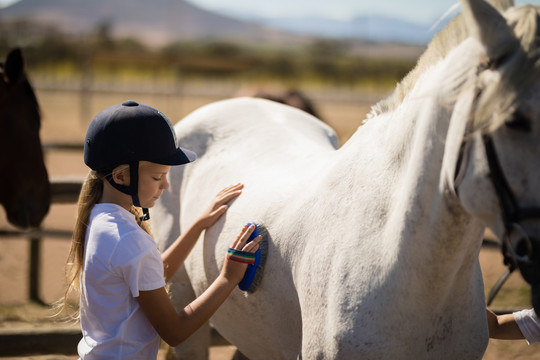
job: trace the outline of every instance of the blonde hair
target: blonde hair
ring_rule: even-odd
[[[78,201],[78,211],[72,239],[71,247],[66,264],[65,274],[67,285],[64,295],[57,306],[57,315],[69,309],[68,300],[72,294],[80,294],[82,290],[80,280],[84,265],[85,240],[92,209],[102,199],[105,177],[92,169],[87,176],[82,186]],[[132,205],[130,212],[134,215],[139,226],[145,231],[152,236],[148,222],[139,220],[142,215],[142,210]],[[72,314],[69,310],[68,314],[71,319],[79,319],[79,310],[74,310]]]

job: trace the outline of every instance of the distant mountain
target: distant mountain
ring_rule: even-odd
[[[26,19],[56,26],[64,32],[77,35],[104,26],[110,27],[112,36],[135,38],[149,46],[160,47],[173,41],[182,40],[225,40],[251,44],[278,45],[282,47],[294,47],[311,43],[315,38],[326,37],[347,39],[352,53],[376,57],[400,57],[415,59],[422,52],[432,33],[419,26],[398,20],[381,17],[360,17],[350,21],[341,21],[318,18],[294,19],[260,19],[238,14],[216,13],[202,9],[185,0],[21,0],[11,6],[0,9],[0,21],[9,21],[17,19]]]
[[[266,42],[273,43],[292,40],[300,41],[303,37],[284,33],[253,22],[236,19],[201,9],[184,0],[76,0],[22,0],[10,6],[0,10],[0,20],[10,20],[23,18],[55,25],[65,31],[76,34],[91,30],[102,24],[110,25],[114,36],[137,38],[143,42],[157,46],[161,46],[174,40],[199,39],[223,39],[254,42]]]
[[[374,15],[372,16],[363,16],[357,17],[351,20],[338,20],[323,18],[260,18],[256,20],[265,26],[281,30],[300,34],[316,36],[322,36],[334,38],[361,39],[376,42],[395,42],[417,44],[427,44],[433,36],[445,24],[441,24],[433,29],[427,26],[420,25],[398,19]]]

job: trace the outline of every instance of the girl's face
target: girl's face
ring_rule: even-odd
[[[153,207],[156,201],[165,189],[169,188],[169,184],[166,176],[170,169],[170,166],[164,165],[143,161],[141,161],[139,165],[139,176],[138,193],[140,204],[143,208],[149,208]]]

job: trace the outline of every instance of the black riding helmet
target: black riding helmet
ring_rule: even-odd
[[[196,159],[196,153],[178,146],[172,125],[165,115],[158,110],[150,106],[130,100],[121,104],[115,105],[102,111],[91,121],[86,134],[84,146],[84,160],[85,164],[106,178],[112,186],[124,193],[132,196],[134,206],[141,207],[138,196],[138,167],[139,161],[147,161],[164,165],[179,165],[191,162]],[[128,164],[130,168],[130,185],[126,186],[115,183],[112,177],[112,170],[121,164]],[[145,214],[144,220],[148,219],[148,209],[142,209]]]

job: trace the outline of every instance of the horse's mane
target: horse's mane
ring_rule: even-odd
[[[416,66],[398,83],[390,96],[380,101],[371,108],[368,118],[392,111],[403,102],[406,95],[414,86],[419,77],[429,68],[441,60],[455,47],[468,37],[469,33],[463,16],[460,14],[454,18],[440,31],[435,35],[424,52],[418,60]],[[513,6],[513,0],[494,0],[490,2],[499,10],[505,10]]]

